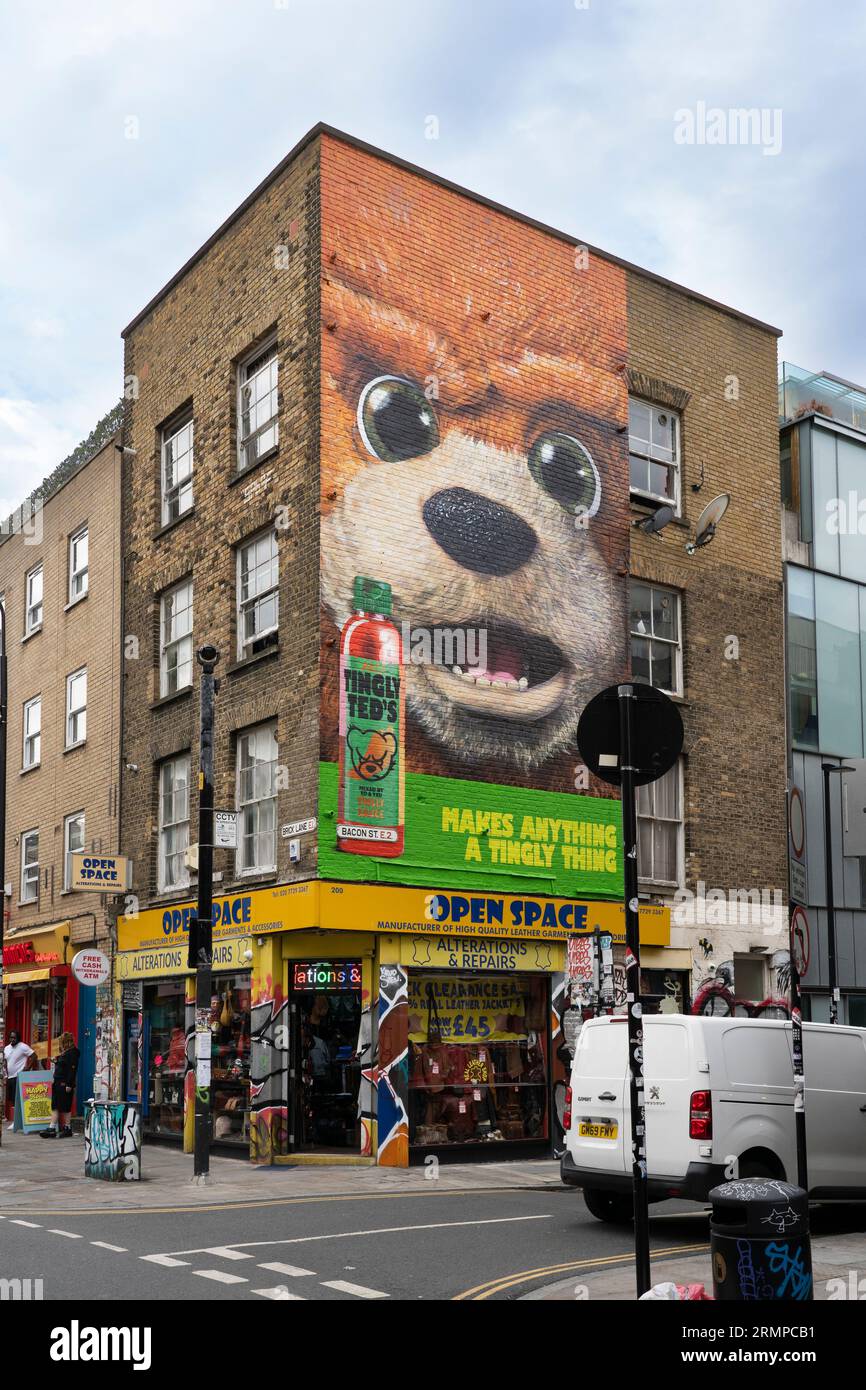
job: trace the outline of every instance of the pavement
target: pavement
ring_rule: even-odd
[[[190,1208],[229,1203],[251,1203],[284,1199],[395,1194],[430,1190],[430,1166],[416,1166],[406,1169],[340,1164],[254,1166],[245,1158],[211,1154],[209,1181],[201,1186],[192,1183],[193,1159],[171,1145],[143,1143],[140,1181],[111,1183],[85,1178],[83,1138],[76,1134],[71,1139],[43,1140],[38,1133],[24,1134],[4,1129],[0,1151],[0,1214],[109,1208],[113,1210],[146,1210],[181,1204]],[[561,1188],[557,1161],[537,1160],[436,1165],[437,1190],[462,1191],[519,1188]]]
[[[813,1236],[811,1241],[814,1299],[818,1301],[858,1298],[866,1300],[866,1233],[856,1232]],[[522,1295],[525,1299],[537,1301],[614,1300],[632,1301],[637,1298],[633,1260],[627,1259],[614,1266],[587,1273],[573,1274],[568,1278]],[[669,1282],[682,1285],[702,1284],[712,1298],[712,1277],[708,1253],[703,1253],[671,1258],[651,1258],[651,1276],[653,1285]],[[813,1215],[813,1225],[821,1221],[823,1213]]]
[[[192,1158],[167,1145],[144,1143],[141,1181],[111,1184],[84,1178],[82,1136],[52,1142],[4,1130],[0,1150],[0,1273],[46,1276],[45,1298],[163,1298],[169,1281],[178,1296],[218,1298],[401,1298],[530,1301],[634,1300],[632,1228],[599,1222],[590,1216],[578,1191],[562,1187],[556,1160],[498,1161],[394,1169],[338,1164],[255,1167],[243,1158],[212,1154],[210,1181],[202,1187],[192,1183]],[[866,1205],[812,1208],[812,1255],[816,1299],[866,1298]],[[653,1282],[711,1284],[707,1211],[697,1204],[670,1202],[650,1207]],[[274,1285],[274,1272],[290,1278]]]

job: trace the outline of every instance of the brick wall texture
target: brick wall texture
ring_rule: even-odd
[[[79,811],[85,812],[85,849],[105,854],[118,852],[118,779],[120,732],[120,651],[121,569],[118,539],[120,520],[120,454],[111,441],[44,504],[41,514],[41,540],[36,543],[38,518],[0,544],[0,590],[4,597],[7,626],[8,715],[5,880],[12,883],[12,898],[7,900],[7,929],[12,931],[70,920],[70,946],[106,940],[108,929],[101,894],[64,892],[64,818]],[[65,750],[66,677],[84,666],[87,670],[87,742]],[[69,605],[69,539],[86,524],[89,535],[89,583],[87,596]],[[39,831],[39,897],[35,903],[21,904],[21,833],[32,828]],[[39,765],[22,773],[24,703],[41,694],[41,757]],[[25,639],[26,574],[41,562],[45,584],[42,629]]]
[[[476,437],[500,450],[527,450],[532,410],[542,395],[579,397],[610,485],[596,532],[606,567],[606,639],[592,648],[585,679],[597,687],[625,671],[627,572],[679,589],[684,600],[686,879],[723,887],[785,886],[785,747],[774,335],[765,329],[594,255],[579,269],[573,245],[326,134],[311,141],[127,334],[125,443],[133,449],[123,468],[123,548],[125,572],[123,761],[139,768],[123,777],[123,847],[135,860],[135,890],[144,902],[156,895],[157,773],[162,759],[198,745],[198,700],[190,691],[163,703],[158,698],[159,599],[167,587],[193,575],[195,646],[212,641],[223,654],[217,671],[216,806],[235,806],[235,739],[240,728],[276,718],[281,763],[289,769],[279,792],[278,824],[317,813],[317,758],[337,756],[333,673],[340,616],[327,601],[320,629],[320,558],[329,584],[326,520],[337,512],[357,472],[353,394],[366,331],[372,366],[388,344],[386,371],[398,370],[401,343],[415,367],[440,360]],[[632,529],[627,489],[629,384],[683,405],[683,519],[654,540]],[[271,521],[281,508],[288,524],[280,535],[280,646],[245,665],[236,661],[235,570],[237,544]],[[239,359],[275,332],[279,356],[279,451],[239,478],[236,448],[236,370]],[[195,420],[194,509],[167,530],[159,524],[160,426],[191,402]],[[492,770],[479,755],[475,776],[558,791],[573,790],[574,747],[531,769]],[[714,543],[691,558],[684,551],[701,506],[724,490],[734,499]],[[419,727],[412,755],[419,770],[464,775]],[[587,642],[587,615],[573,589],[560,597],[555,621],[580,633]],[[317,872],[312,839],[294,868],[280,839],[276,879],[286,881]],[[363,557],[368,516],[348,509],[341,532]],[[414,522],[403,496],[394,494],[385,530]],[[234,855],[216,854],[223,892],[234,883]],[[351,307],[373,299],[383,305],[364,329]],[[434,589],[442,577],[419,551],[418,570]],[[390,267],[376,256],[386,222],[393,252]],[[546,538],[560,525],[552,510],[537,523]],[[456,315],[454,285],[459,284],[465,324]],[[726,399],[726,378],[737,377],[736,399]],[[739,644],[736,660],[725,657],[729,637]],[[581,363],[579,370],[557,369],[558,360]]]

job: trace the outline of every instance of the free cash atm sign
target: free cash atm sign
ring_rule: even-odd
[[[111,856],[82,853],[73,853],[71,857],[71,889],[82,891],[94,891],[106,893],[117,893],[126,891],[131,883],[131,862],[126,856]]]

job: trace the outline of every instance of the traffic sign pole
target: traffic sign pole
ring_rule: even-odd
[[[621,789],[624,898],[626,937],[626,1001],[628,1030],[636,1282],[639,1298],[650,1288],[648,1205],[648,1180],[643,1063],[644,1051],[640,962],[636,800],[636,787],[657,781],[675,764],[683,745],[683,723],[673,700],[650,685],[623,683],[598,692],[581,713],[576,739],[583,761],[595,777]]]
[[[630,1076],[630,1094],[636,1281],[639,1299],[650,1287],[650,1264],[644,1079],[643,1074],[643,1030],[641,1000],[635,768],[633,759],[632,714],[634,691],[630,683],[618,686],[620,733],[620,758],[626,946],[626,991]]]
[[[798,1177],[798,1185],[808,1193],[805,1074],[803,1048],[802,1009],[800,981],[809,964],[809,927],[803,908],[792,901],[789,906],[789,941],[793,1071],[795,1092],[794,1097],[795,1131]]]

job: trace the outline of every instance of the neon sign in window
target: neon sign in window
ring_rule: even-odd
[[[296,961],[293,965],[293,986],[296,991],[314,990],[323,992],[332,991],[361,990],[361,964],[354,962],[322,962]]]

